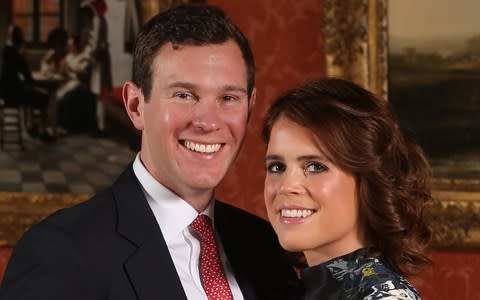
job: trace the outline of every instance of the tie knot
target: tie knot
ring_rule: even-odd
[[[215,240],[213,228],[212,223],[210,217],[206,216],[207,215],[199,214],[195,219],[189,226],[192,230],[192,231],[198,235],[200,241],[203,242],[215,242]]]

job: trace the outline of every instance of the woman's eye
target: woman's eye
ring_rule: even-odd
[[[305,164],[304,170],[305,172],[314,173],[318,173],[326,171],[328,168],[324,165],[320,163],[316,162],[309,162]]]
[[[267,163],[267,168],[266,168],[268,173],[280,173],[284,171],[285,171],[286,167],[283,163],[277,162],[273,162],[268,164]]]

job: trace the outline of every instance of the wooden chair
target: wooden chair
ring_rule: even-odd
[[[0,147],[3,152],[7,145],[14,145],[19,149],[23,150],[22,126],[22,106],[8,106],[6,101],[2,98],[0,98]]]

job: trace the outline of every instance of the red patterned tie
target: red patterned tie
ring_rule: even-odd
[[[196,233],[200,242],[200,273],[203,286],[209,300],[233,300],[233,297],[221,263],[219,252],[216,243],[212,224],[209,217],[201,214],[190,224],[190,227],[194,233]]]

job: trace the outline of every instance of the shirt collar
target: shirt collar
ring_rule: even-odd
[[[185,229],[189,226],[198,215],[197,211],[179,196],[156,180],[145,167],[141,161],[138,153],[133,163],[133,170],[141,185],[143,191],[159,225],[166,243],[168,244]],[[214,226],[214,201],[210,201],[206,209],[201,213],[210,217]]]

